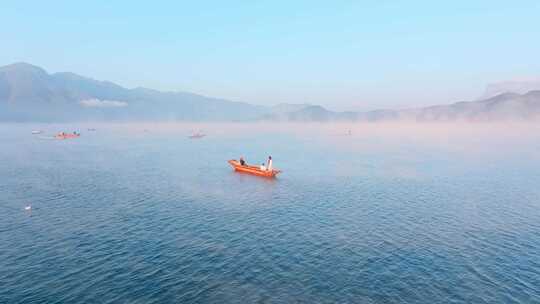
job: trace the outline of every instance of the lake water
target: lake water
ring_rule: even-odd
[[[222,124],[194,125],[185,124],[105,125],[18,125],[0,125],[0,303],[540,303],[540,125],[303,125]],[[274,159],[274,166],[284,171],[275,181],[232,172],[226,161],[243,155],[250,163],[262,163],[270,153]],[[52,132],[63,131],[81,130],[81,138],[63,141],[46,139]],[[192,141],[186,136],[199,128],[209,135]],[[31,129],[45,129],[45,134],[31,135]],[[95,132],[86,131],[89,126],[97,128]],[[32,211],[23,210],[31,202]]]

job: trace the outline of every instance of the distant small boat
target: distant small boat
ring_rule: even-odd
[[[189,138],[194,139],[199,139],[205,137],[206,135],[202,133],[198,132],[198,133],[193,134],[189,136]]]
[[[59,133],[53,138],[61,140],[76,138],[80,137],[80,133]]]
[[[32,134],[41,134],[44,132],[41,130],[34,130],[33,129]]]
[[[88,128],[87,130],[92,132],[97,130],[94,128]]]
[[[26,205],[24,209],[27,211],[30,211],[32,209],[31,205],[28,205],[27,207]]]
[[[228,163],[233,167],[235,171],[246,173],[259,176],[272,178],[276,177],[276,175],[282,172],[282,171],[274,169],[270,170],[261,170],[259,166],[245,165],[241,165],[239,161],[235,160],[229,160]]]

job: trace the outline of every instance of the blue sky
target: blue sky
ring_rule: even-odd
[[[23,61],[39,65],[50,72],[69,71],[101,80],[109,80],[128,87],[141,86],[164,90],[180,90],[260,104],[295,103],[316,103],[338,110],[416,106],[474,99],[482,94],[486,83],[519,78],[540,77],[540,1],[384,1],[275,1],[155,1],[140,3],[133,1],[0,1],[0,65]]]

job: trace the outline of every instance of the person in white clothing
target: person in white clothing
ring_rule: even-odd
[[[266,171],[266,166],[263,164],[265,163],[261,164],[260,169],[260,170],[265,171]]]
[[[267,166],[266,165],[267,170],[272,171],[272,158],[273,157],[269,156]]]

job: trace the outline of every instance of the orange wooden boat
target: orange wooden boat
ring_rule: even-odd
[[[202,133],[197,133],[190,135],[189,138],[192,139],[199,139],[205,137],[206,135]]]
[[[235,170],[236,171],[264,177],[273,178],[278,174],[282,172],[279,170],[274,169],[270,170],[261,170],[259,166],[245,165],[241,165],[239,161],[235,160],[229,160],[228,162]]]
[[[60,133],[55,136],[55,139],[59,139],[62,140],[67,139],[76,138],[80,137],[80,134],[72,134],[64,133]]]

